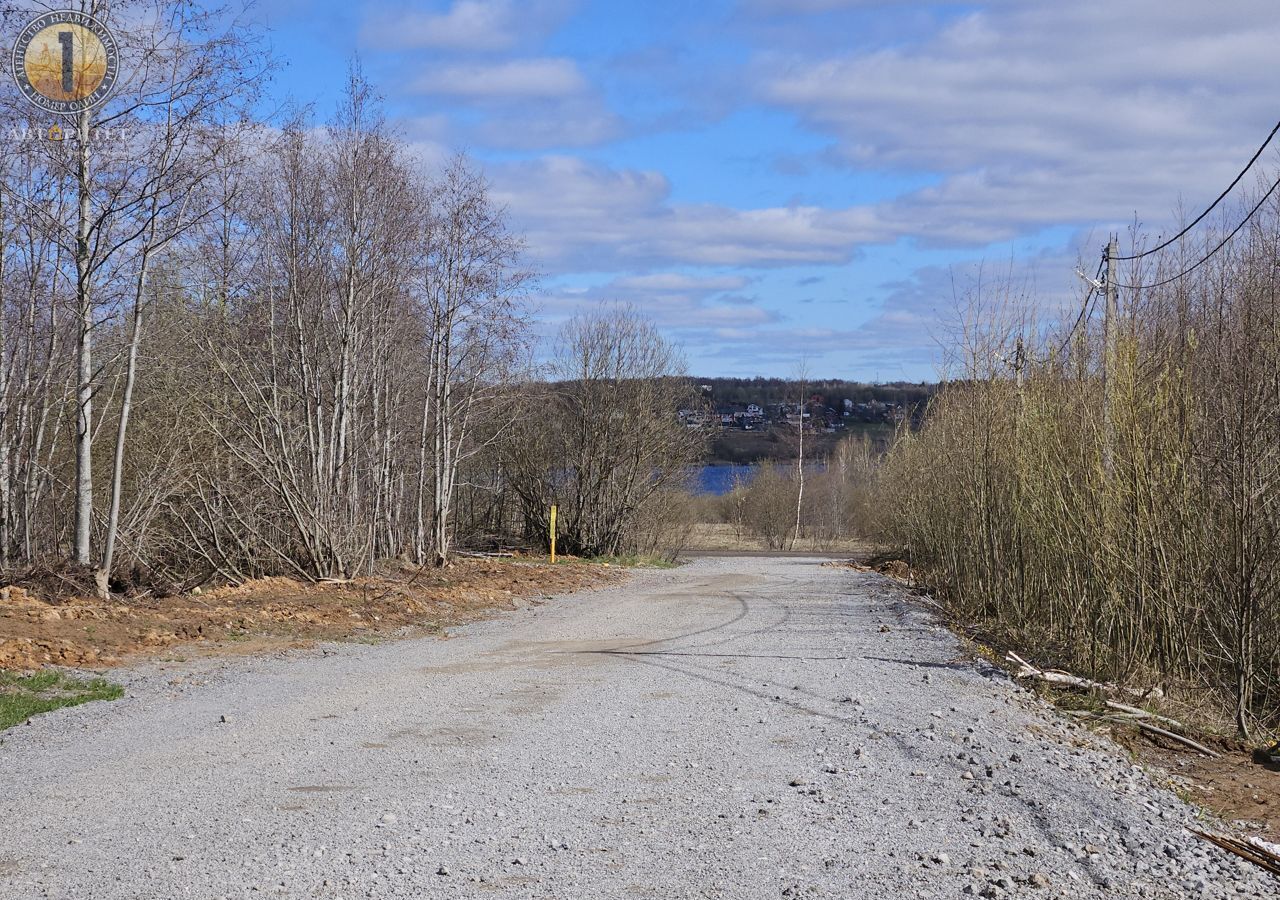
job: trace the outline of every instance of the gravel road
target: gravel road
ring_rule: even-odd
[[[1002,674],[961,659],[959,644],[898,588],[878,575],[820,566],[817,559],[718,558],[638,575],[626,585],[571,595],[460,629],[449,639],[412,639],[375,646],[333,645],[287,657],[149,666],[127,675],[127,699],[52,713],[6,734],[0,747],[0,898],[171,898],[187,897],[678,898],[1238,897],[1276,897],[1280,882],[1187,834],[1194,812],[1101,742],[1058,718]]]

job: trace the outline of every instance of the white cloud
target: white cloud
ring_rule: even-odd
[[[1280,40],[1280,25],[1267,20],[1251,30],[1223,24],[1233,13],[1260,12],[1260,0],[1222,0],[1227,8],[1179,7],[1141,0],[1116,11],[1099,0],[1073,4],[1023,3],[955,18],[914,43],[817,60],[762,52],[754,70],[761,97],[798,113],[810,126],[836,137],[835,154],[850,168],[937,173],[936,184],[880,202],[834,209],[808,203],[741,210],[726,205],[671,202],[668,181],[657,171],[612,169],[569,157],[547,157],[499,167],[495,184],[539,259],[556,271],[670,264],[755,267],[847,263],[864,244],[887,243],[906,237],[928,244],[981,247],[1063,225],[1127,223],[1137,211],[1152,227],[1164,223],[1181,195],[1190,207],[1216,194],[1272,121],[1268,84],[1272,49]]]
[[[470,63],[448,64],[428,69],[410,83],[409,92],[481,100],[503,100],[559,98],[585,93],[589,87],[573,60],[562,58],[534,58],[485,63]]]
[[[447,10],[440,12],[403,7],[377,11],[367,19],[361,31],[361,44],[374,50],[437,49],[472,51],[488,51],[508,49],[541,30],[564,11],[565,3],[554,0],[537,0],[518,3],[513,0],[456,0]]]
[[[852,168],[937,172],[943,177],[938,185],[883,205],[878,214],[898,230],[914,230],[927,239],[977,244],[1064,223],[1125,221],[1136,209],[1148,221],[1163,222],[1180,196],[1193,206],[1216,195],[1274,122],[1274,49],[1280,41],[1280,25],[1268,0],[1226,0],[1210,4],[1139,0],[1118,4],[1096,0],[1069,3],[1027,2],[960,16],[919,42],[819,59],[763,50],[756,63],[760,95],[769,103],[795,111],[810,127],[836,137],[838,155]]]
[[[870,9],[891,7],[897,10],[912,7],[930,7],[967,4],[972,6],[973,0],[743,0],[742,7],[750,13],[773,15],[826,13],[844,10]],[[1034,0],[986,0],[984,5],[989,7],[1012,2],[1034,2]]]
[[[627,290],[688,292],[693,291],[710,292],[740,290],[748,285],[750,280],[743,276],[728,275],[714,276],[700,276],[669,272],[619,278],[614,283],[619,289]]]
[[[469,135],[485,146],[504,149],[539,150],[594,146],[609,142],[625,132],[626,126],[620,117],[610,111],[594,95],[539,101],[522,100],[503,108],[500,115],[490,116],[470,130]]]
[[[517,227],[526,233],[534,259],[556,271],[596,271],[611,267],[681,264],[707,266],[769,267],[818,263],[839,264],[852,260],[861,242],[887,240],[896,235],[870,208],[830,210],[812,206],[791,206],[742,210],[720,205],[670,202],[667,178],[655,171],[617,170],[570,157],[554,156],[493,168],[495,197],[508,208]]]
[[[778,320],[779,314],[756,304],[757,299],[724,293],[746,286],[748,279],[737,276],[696,276],[674,271],[617,277],[585,288],[562,288],[551,292],[544,298],[543,311],[557,322],[575,313],[608,304],[621,302],[634,306],[678,338],[710,328],[737,327],[758,327]]]
[[[751,13],[780,15],[778,14],[820,13],[846,9],[882,6],[897,4],[902,6],[902,0],[744,0],[743,7]]]

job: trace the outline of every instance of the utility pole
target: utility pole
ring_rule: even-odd
[[[1018,406],[1018,424],[1021,425],[1024,416],[1025,406],[1024,379],[1024,370],[1027,358],[1023,335],[1019,334],[1016,341],[1014,360],[1015,378]]]
[[[1117,271],[1118,239],[1113,233],[1104,252],[1106,266],[1105,287],[1104,340],[1103,365],[1103,412],[1104,436],[1103,457],[1104,471],[1109,478],[1113,468],[1114,440],[1113,401],[1115,373],[1117,361],[1118,309],[1118,284]]]
[[[1015,382],[1020,397],[1022,393],[1024,380],[1023,372],[1026,360],[1026,355],[1023,335],[1019,334],[1016,340],[1014,358]]]

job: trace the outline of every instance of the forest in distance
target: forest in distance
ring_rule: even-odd
[[[834,378],[724,377],[704,377],[690,376],[689,380],[700,388],[716,403],[735,404],[767,404],[792,403],[803,397],[821,397],[829,404],[848,399],[856,403],[875,401],[910,406],[920,405],[927,401],[936,388],[935,384],[927,382],[860,382]]]

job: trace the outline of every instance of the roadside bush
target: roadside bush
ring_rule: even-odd
[[[890,452],[879,479],[878,506],[884,511],[883,534],[904,548],[917,571],[955,615],[1058,665],[1091,677],[1214,699],[1243,737],[1280,717],[1280,481],[1280,275],[1275,260],[1280,227],[1274,202],[1223,250],[1189,276],[1161,283],[1219,243],[1213,234],[1148,271],[1123,272],[1120,282],[1141,287],[1123,292],[1109,386],[1102,381],[1103,337],[1095,325],[1045,339],[1040,357],[1012,366],[1035,335],[1029,327],[1009,327],[993,307],[963,330],[961,376],[935,395],[920,433],[903,435]]]
[[[742,489],[742,521],[750,532],[763,540],[770,549],[785,549],[795,524],[795,511],[798,486],[796,482],[782,473],[776,464],[764,464],[746,487]]]

